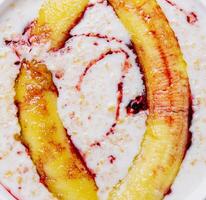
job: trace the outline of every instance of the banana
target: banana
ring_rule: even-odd
[[[21,132],[22,142],[27,148],[40,176],[41,182],[45,184],[55,197],[62,200],[97,200],[97,188],[92,176],[84,164],[79,154],[69,139],[57,112],[57,91],[52,80],[52,76],[43,63],[34,60],[32,61],[23,60],[21,64],[20,73],[16,81],[15,89],[16,91],[16,98],[15,96],[19,114],[19,120],[21,128]],[[38,38],[40,42],[45,41],[51,41],[51,48],[59,48],[65,39],[66,35],[73,26],[78,18],[83,12],[87,4],[88,0],[47,0],[41,8],[37,21],[32,29],[31,35],[36,39]]]
[[[33,40],[44,42],[50,40],[51,44],[51,48],[56,49],[60,48],[68,38],[69,36],[70,31],[77,23],[83,14],[87,7],[89,0],[49,0],[45,1],[40,9],[38,18],[36,23],[32,31],[31,36],[33,36]]]
[[[63,200],[70,200],[83,199],[93,200],[97,199],[96,192],[96,186],[91,175],[87,170],[75,148],[67,137],[66,132],[58,115],[57,110],[57,91],[52,81],[52,77],[45,65],[33,60],[34,61],[29,62],[25,60],[22,63],[21,70],[18,78],[16,81],[16,100],[19,110],[19,120],[21,127],[22,141],[28,149],[32,159],[36,166],[41,178],[41,180],[56,197]]]
[[[140,65],[144,74],[147,92],[147,101],[149,112],[147,123],[147,128],[142,142],[140,151],[134,160],[127,176],[118,184],[114,187],[109,196],[109,200],[158,200],[163,199],[168,192],[179,170],[185,154],[190,136],[188,131],[189,127],[190,91],[187,72],[187,65],[183,58],[178,42],[168,22],[161,9],[155,0],[109,0],[120,20],[129,32],[137,54]]]

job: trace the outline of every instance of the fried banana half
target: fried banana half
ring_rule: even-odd
[[[56,197],[60,199],[67,200],[86,199],[90,200],[97,199],[96,194],[96,187],[93,178],[85,166],[75,148],[70,141],[59,117],[57,111],[57,91],[52,81],[52,77],[45,65],[35,61],[27,62],[29,61],[24,60],[21,65],[21,70],[19,76],[16,81],[16,101],[19,111],[19,121],[21,126],[22,142],[27,147],[33,161],[37,168],[37,170],[40,175],[41,180]]]
[[[140,151],[134,161],[126,177],[114,188],[109,197],[110,200],[158,200],[163,199],[168,192],[179,170],[187,149],[190,138],[189,128],[190,100],[190,89],[187,72],[187,65],[184,59],[177,40],[169,24],[160,7],[155,0],[109,0],[120,20],[131,35],[131,39],[138,57],[139,63],[144,74],[147,93],[147,101],[149,112],[146,131],[142,142]]]
[[[15,90],[16,88],[16,102],[18,109],[19,122],[21,127],[21,133],[22,143],[26,146],[40,176],[40,181],[46,185],[48,189],[57,199],[66,200],[97,200],[97,188],[92,175],[87,168],[78,151],[73,145],[64,128],[57,111],[57,90],[52,80],[52,75],[47,69],[46,65],[35,60],[29,61],[23,59],[21,66],[19,75],[16,81]],[[65,39],[65,34],[69,32],[74,23],[84,11],[88,1],[84,0],[49,0],[45,2],[40,10],[38,19],[33,28],[31,34],[37,42],[47,41],[51,41],[51,48],[59,48]]]

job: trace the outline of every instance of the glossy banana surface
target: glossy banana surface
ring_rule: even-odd
[[[190,90],[187,73],[187,67],[182,54],[177,40],[168,22],[161,9],[155,0],[109,0],[119,18],[130,34],[137,54],[140,65],[144,74],[147,92],[147,101],[149,112],[147,123],[147,127],[141,147],[140,151],[133,163],[126,177],[114,188],[109,197],[110,200],[160,200],[167,194],[179,170],[187,148],[189,138],[189,133],[188,128],[189,124]]]

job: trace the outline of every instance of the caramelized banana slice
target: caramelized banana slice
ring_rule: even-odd
[[[117,185],[110,194],[109,199],[118,200],[156,200],[163,199],[164,195],[167,193],[177,174],[185,154],[189,138],[189,130],[188,132],[189,120],[188,118],[190,105],[190,91],[185,62],[176,38],[166,18],[155,0],[109,0],[120,19],[130,34],[141,66],[144,73],[147,92],[147,101],[149,109],[149,113],[146,132],[142,143],[140,152],[135,159],[133,164],[128,174],[122,182]]]
[[[66,39],[68,38],[70,30],[74,27],[83,14],[86,8],[89,1],[87,0],[47,0],[40,9],[38,19],[37,18],[37,23],[34,28],[32,32],[32,34],[36,40],[46,40],[50,39],[51,43],[52,48],[57,48],[61,47]]]
[[[64,200],[93,200],[97,199],[96,192],[96,187],[92,177],[88,172],[75,148],[67,137],[66,132],[58,115],[57,110],[57,91],[52,81],[52,77],[44,65],[35,61],[29,62],[23,60],[20,73],[16,83],[16,99],[19,110],[19,120],[22,130],[22,141],[28,148],[33,161],[35,164],[40,175],[42,181],[57,198]]]

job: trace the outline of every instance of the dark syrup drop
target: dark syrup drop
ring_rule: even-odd
[[[115,156],[111,155],[108,157],[110,163],[113,164],[115,162],[116,158]]]
[[[188,14],[187,17],[187,21],[188,23],[193,25],[194,24],[198,21],[198,19],[196,13],[192,12]]]
[[[131,115],[138,114],[138,113],[147,109],[146,100],[145,96],[139,96],[137,97],[129,102],[129,103],[126,108],[126,111],[128,115]]]

